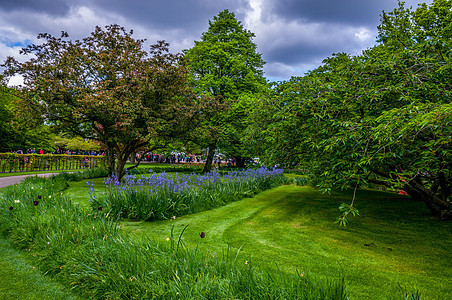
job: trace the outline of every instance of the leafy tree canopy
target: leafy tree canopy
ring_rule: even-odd
[[[393,12],[383,12],[379,29],[380,44],[355,57],[342,53],[336,54],[324,60],[324,65],[303,76],[275,85],[273,95],[262,102],[257,113],[253,138],[262,141],[255,149],[264,149],[266,162],[309,169],[316,183],[325,190],[332,188],[358,187],[365,184],[379,184],[424,201],[433,214],[444,219],[451,219],[452,107],[452,47],[449,28],[452,15],[452,1],[434,0],[430,6],[423,4],[415,10],[405,9],[402,1]],[[344,214],[338,221],[345,225],[349,213],[356,213],[353,200],[351,205],[342,205]]]
[[[190,72],[190,84],[197,89],[199,93],[219,97],[224,105],[212,111],[208,119],[204,119],[202,130],[204,134],[202,138],[198,137],[196,142],[209,149],[205,171],[209,171],[215,148],[220,145],[222,149],[230,148],[230,153],[234,152],[230,141],[240,142],[245,115],[240,107],[244,103],[236,105],[236,102],[243,102],[247,94],[257,93],[265,88],[266,83],[262,69],[265,62],[261,59],[261,54],[256,51],[256,46],[252,39],[255,35],[244,27],[236,18],[234,13],[227,10],[222,11],[210,21],[208,30],[202,34],[200,41],[195,41],[195,46],[185,51]],[[238,155],[240,151],[233,154]]]
[[[1,77],[0,80],[0,152],[6,152],[22,150],[24,152],[29,148],[43,149],[47,152],[53,150],[53,146],[49,141],[53,135],[51,132],[49,126],[44,125],[42,118],[35,118],[37,115],[30,113],[24,113],[24,104],[18,96],[17,98],[17,92],[13,89],[9,88],[5,85],[1,84]]]
[[[124,165],[129,155],[140,149],[149,150],[163,146],[173,139],[183,136],[195,125],[198,108],[204,98],[194,96],[187,84],[187,71],[182,55],[168,53],[168,43],[160,41],[147,51],[143,50],[143,40],[133,38],[132,33],[117,25],[108,25],[104,29],[98,27],[87,37],[82,40],[69,41],[67,33],[63,32],[59,38],[46,34],[41,34],[37,37],[45,41],[39,45],[31,45],[23,49],[21,53],[34,55],[28,61],[21,63],[10,57],[5,61],[6,75],[20,74],[24,77],[25,87],[20,91],[21,97],[27,101],[27,107],[39,112],[47,122],[81,137],[100,141],[106,149],[110,171],[120,177],[124,174]],[[115,156],[118,162],[115,168]]]

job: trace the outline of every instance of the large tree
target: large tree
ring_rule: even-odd
[[[0,152],[8,152],[21,150],[25,152],[28,148],[44,149],[46,152],[54,150],[51,140],[54,137],[50,130],[49,126],[45,125],[42,119],[38,117],[32,112],[25,112],[23,108],[26,104],[21,101],[15,90],[1,83],[2,76],[0,76]]]
[[[225,106],[215,111],[203,122],[204,128],[209,129],[211,134],[207,134],[197,142],[208,148],[208,156],[204,171],[210,171],[212,159],[217,146],[227,147],[231,140],[239,140],[235,135],[240,134],[234,125],[241,122],[238,118],[242,117],[241,109],[234,103],[239,101],[240,95],[259,92],[266,84],[263,74],[262,68],[264,64],[260,54],[256,51],[256,46],[252,40],[255,35],[244,27],[236,18],[234,13],[227,10],[222,11],[210,21],[208,30],[202,34],[200,41],[195,41],[195,46],[185,51],[191,76],[191,84],[202,94],[220,98]],[[237,113],[228,111],[232,108],[238,108]]]
[[[182,55],[168,53],[168,43],[161,41],[151,47],[149,52],[142,49],[144,40],[132,38],[132,33],[117,25],[108,25],[104,29],[98,27],[87,37],[82,40],[71,41],[64,31],[59,39],[49,34],[39,34],[39,38],[44,40],[43,44],[29,46],[20,53],[34,56],[22,64],[10,56],[4,64],[8,76],[19,74],[24,77],[24,87],[20,91],[21,97],[27,101],[27,107],[39,112],[47,122],[81,137],[100,141],[105,146],[110,172],[121,178],[124,173],[124,166],[129,156],[137,150],[150,150],[165,146],[173,139],[183,136],[196,124],[195,119],[202,97],[195,97],[187,85],[187,72]]]
[[[402,3],[392,12],[382,14],[379,36],[380,44],[355,57],[340,53],[324,60],[324,65],[310,72],[306,75],[275,86],[273,96],[263,102],[255,124],[255,128],[267,128],[263,133],[253,132],[263,144],[255,147],[265,150],[266,161],[310,169],[317,184],[325,189],[339,187],[357,187],[367,184],[376,184],[407,193],[415,199],[423,200],[434,216],[444,219],[452,219],[451,191],[452,145],[452,46],[451,39],[452,1],[434,0],[430,7],[424,4],[415,10],[406,9]],[[344,224],[347,215],[356,211],[353,200],[351,205],[344,206],[344,215],[338,220]]]

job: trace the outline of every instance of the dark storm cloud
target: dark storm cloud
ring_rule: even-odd
[[[360,54],[364,50],[376,44],[377,27],[380,22],[380,16],[383,10],[387,12],[399,7],[397,0],[308,0],[262,0],[260,18],[261,22],[260,26],[254,26],[257,33],[256,39],[259,49],[267,63],[265,67],[266,77],[276,80],[302,75],[307,71],[320,65],[325,58],[330,56],[334,53],[343,52],[353,55]],[[416,8],[418,3],[425,2],[430,4],[432,0],[407,0],[405,8],[411,7]],[[266,28],[260,29],[263,25]]]
[[[302,60],[309,61],[317,61],[322,60],[325,56],[322,54],[326,51],[320,46],[312,45],[305,45],[304,47],[297,44],[293,44],[285,47],[279,47],[269,51],[265,51],[264,59],[269,62],[278,62],[290,65],[299,64]]]
[[[138,24],[151,30],[176,30],[190,34],[190,31],[198,31],[208,29],[208,20],[220,11],[226,9],[237,12],[248,6],[248,1],[244,0],[219,0],[215,1],[203,0],[169,0],[165,1],[159,0],[132,0],[128,1],[120,0],[37,0],[0,0],[0,11],[13,12],[21,11],[43,13],[54,16],[64,16],[73,8],[84,6],[102,14],[117,15],[131,23]],[[24,24],[21,26],[27,26],[27,20],[23,20]]]
[[[177,0],[161,1],[163,0],[142,1],[99,0],[91,2],[90,6],[100,9],[104,9],[112,13],[116,13],[134,22],[149,26],[156,29],[177,29],[183,31],[207,29],[209,20],[220,11],[227,8],[232,11],[236,11],[242,7],[247,6],[247,1],[242,0],[218,1],[196,0],[198,1]]]
[[[379,15],[383,11],[393,10],[397,5],[397,1],[393,0],[314,0],[281,0],[275,1],[269,0],[265,0],[266,5],[271,6],[271,13],[276,14],[288,19],[298,20],[302,20],[306,22],[318,22],[337,23],[355,25],[373,25],[378,24],[380,19]]]
[[[301,75],[320,64],[322,60],[333,53],[344,52],[354,55],[375,44],[381,11],[391,11],[398,6],[398,0],[127,0],[0,0],[0,64],[7,55],[16,55],[20,46],[31,42],[38,42],[35,38],[38,33],[47,32],[58,36],[61,30],[67,31],[74,40],[88,36],[96,25],[103,26],[114,23],[135,31],[135,38],[146,38],[151,43],[162,38],[171,44],[171,51],[177,52],[192,46],[194,40],[199,40],[202,33],[208,29],[210,19],[226,8],[233,12],[245,27],[256,34],[254,41],[267,64],[264,68],[266,76],[271,79],[286,79],[293,75]],[[433,0],[407,0],[406,7],[416,7],[419,2],[431,3]]]
[[[0,0],[0,10],[9,11],[34,11],[51,15],[58,16],[63,16],[67,14],[70,9],[70,4],[74,1],[56,0]]]

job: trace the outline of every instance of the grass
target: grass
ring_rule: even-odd
[[[212,210],[165,221],[149,222],[122,222],[123,231],[130,233],[136,241],[155,240],[163,246],[171,244],[170,232],[173,225],[176,236],[188,225],[184,235],[184,242],[189,247],[203,247],[216,257],[229,247],[234,251],[240,248],[239,264],[243,266],[251,264],[276,269],[276,265],[284,273],[300,272],[300,276],[314,275],[324,279],[340,278],[340,273],[345,276],[348,291],[351,299],[402,299],[404,293],[419,291],[423,299],[452,299],[451,273],[452,265],[452,223],[433,219],[423,203],[411,201],[406,197],[375,191],[359,190],[357,204],[362,216],[352,220],[348,227],[340,227],[334,222],[339,213],[338,204],[351,200],[351,192],[344,192],[322,195],[312,187],[289,185],[266,191],[255,196]],[[88,206],[88,191],[85,182],[69,182],[70,186],[65,192],[73,201]],[[200,241],[200,232],[205,232],[206,237]],[[97,188],[103,179],[96,179]],[[417,299],[415,293],[411,299]]]
[[[303,274],[311,273],[324,278],[338,278],[340,273],[344,274],[348,290],[352,299],[392,299],[399,298],[407,291],[420,291],[424,299],[452,299],[451,281],[452,259],[452,224],[433,219],[423,203],[411,201],[407,198],[381,192],[360,190],[358,204],[362,217],[357,218],[346,228],[337,226],[334,221],[338,214],[337,206],[352,196],[347,192],[324,196],[311,187],[301,187],[292,185],[279,187],[262,193],[253,198],[240,201],[210,211],[182,217],[174,220],[148,223],[144,222],[123,222],[124,229],[140,237],[159,239],[164,242],[168,235],[168,228],[173,225],[179,230],[188,225],[191,230],[185,237],[185,242],[190,245],[196,244],[199,232],[206,232],[203,244],[213,252],[219,252],[229,245],[235,249],[240,248],[244,256],[251,256],[255,263],[275,265],[285,272],[293,272],[297,270]]]
[[[234,251],[225,251],[223,255],[212,254],[201,245],[186,248],[177,235],[170,234],[170,243],[160,243],[152,239],[131,238],[124,230],[118,230],[117,223],[111,221],[100,211],[81,210],[59,192],[65,186],[68,178],[83,177],[75,174],[66,174],[53,178],[27,178],[25,183],[4,189],[0,198],[0,231],[8,236],[15,247],[24,249],[37,267],[85,296],[97,299],[148,299],[152,298],[165,299],[255,299],[259,297],[270,299],[346,299],[342,280],[319,280],[313,277],[294,274],[274,273],[255,267],[252,263],[244,264],[238,262]]]
[[[59,173],[63,171],[61,170],[55,170],[51,171],[45,171],[21,172],[2,173],[0,173],[0,178],[5,177],[9,177],[23,175],[34,175],[52,173]],[[69,170],[64,170],[67,171],[71,171]]]
[[[4,239],[0,239],[0,255],[2,259],[0,262],[0,291],[1,299],[6,300],[14,300],[18,299],[29,300],[44,299],[66,300],[84,299],[74,294],[61,284],[45,275],[33,266],[27,258],[27,255],[22,251],[12,248],[9,242]]]

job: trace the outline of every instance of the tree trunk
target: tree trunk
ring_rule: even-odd
[[[135,163],[136,154],[134,150],[130,156],[130,163],[133,163],[131,164]]]
[[[213,159],[215,152],[216,145],[214,144],[210,144],[208,147],[208,153],[206,162],[204,166],[203,173],[207,173],[211,172]]]
[[[114,147],[107,145],[106,154],[108,171],[110,175],[110,176],[114,174],[115,174],[115,154]]]
[[[124,169],[125,165],[127,161],[127,158],[125,158],[125,159],[120,156],[119,155],[117,165],[116,167],[115,174],[118,180],[120,181],[125,174]]]
[[[246,158],[239,156],[234,156],[234,158],[236,162],[236,166],[240,168],[245,168],[245,164]]]
[[[405,190],[413,199],[423,201],[434,216],[444,220],[452,220],[452,204],[446,200],[442,199],[431,190],[423,185],[419,181],[412,180],[403,186],[403,190]]]

